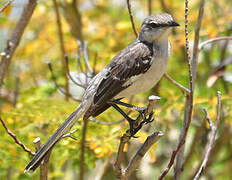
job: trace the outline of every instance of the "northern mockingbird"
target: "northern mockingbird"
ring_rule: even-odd
[[[39,150],[28,165],[26,166],[25,171],[34,171],[39,165],[45,155],[62,137],[74,124],[79,119],[81,115],[84,115],[83,120],[87,120],[91,116],[95,117],[114,104],[120,103],[119,99],[137,94],[148,90],[154,86],[161,78],[164,73],[165,73],[168,62],[168,58],[170,53],[170,45],[168,40],[168,36],[172,27],[180,25],[174,21],[171,15],[165,13],[163,14],[156,14],[145,18],[142,24],[138,38],[131,43],[117,54],[104,69],[95,76],[90,82],[86,90],[81,103],[77,108],[65,121],[49,139],[47,143]]]

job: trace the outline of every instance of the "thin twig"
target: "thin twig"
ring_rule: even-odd
[[[83,85],[79,83],[74,79],[70,73],[69,66],[69,59],[67,54],[65,55],[65,59],[67,66],[67,73],[69,74],[67,74],[71,81],[76,85],[84,89],[86,89],[86,86]]]
[[[55,75],[53,71],[52,65],[49,61],[48,66],[51,73],[52,79],[54,83],[56,88],[64,95],[66,95],[66,92],[60,87],[61,86],[57,84],[59,83],[57,83]],[[83,100],[79,99],[78,99],[74,97],[70,94],[68,94],[69,97],[74,100],[78,102],[81,102]]]
[[[128,10],[129,13],[132,26],[135,36],[138,37],[138,33],[136,27],[135,26],[134,19],[132,14],[130,0],[127,0],[127,4]]]
[[[195,82],[197,71],[198,60],[199,52],[198,48],[200,33],[201,25],[204,12],[204,10],[205,0],[201,0],[199,9],[197,22],[195,30],[194,39],[193,51],[192,62],[191,59],[189,51],[189,46],[187,49],[188,43],[189,45],[188,38],[188,34],[187,34],[186,35],[186,46],[188,57],[188,62],[190,78],[189,88],[191,92],[189,97],[186,97],[185,112],[184,119],[184,123],[182,128],[180,137],[180,141],[185,141],[186,136],[188,132],[188,129],[190,125],[192,118],[193,97]],[[183,172],[184,159],[184,155],[185,145],[183,145],[177,155],[175,169],[175,179],[178,180],[181,178],[182,170]],[[186,33],[188,32],[187,26],[189,22],[186,22],[186,26],[185,31]],[[186,14],[186,20],[188,17],[186,12]],[[186,8],[188,8],[187,5]]]
[[[151,15],[152,13],[152,0],[148,0],[148,14]]]
[[[179,159],[181,163],[177,163],[178,168],[181,172],[182,168],[183,160],[184,148],[181,147],[185,144],[185,142],[186,138],[190,124],[191,124],[193,107],[193,79],[192,68],[190,52],[189,48],[188,31],[188,0],[185,0],[185,37],[186,45],[185,43],[187,57],[189,74],[189,85],[190,95],[186,96],[185,111],[184,119],[184,123],[182,127],[182,130],[180,135],[179,142],[176,148],[172,153],[172,155],[167,167],[166,168],[162,173],[159,178],[159,180],[163,179],[169,171],[170,169],[173,165],[177,154],[180,153],[179,158]],[[180,174],[179,172],[178,177],[174,176],[176,177],[174,178],[179,178],[181,173]]]
[[[163,133],[161,132],[154,132],[152,135],[148,136],[146,140],[139,149],[134,156],[130,161],[126,169],[125,170],[124,178],[127,179],[128,179],[131,174],[136,168],[141,160],[145,154],[155,142],[157,142],[163,135]]]
[[[206,45],[217,41],[226,40],[232,40],[232,36],[225,36],[221,37],[218,37],[210,39],[207,40],[199,44],[198,49],[200,50]]]
[[[15,143],[19,145],[22,149],[28,153],[33,156],[35,155],[35,152],[33,152],[22,143],[13,132],[10,131],[3,120],[2,119],[0,116],[0,120],[7,133],[14,139]]]
[[[11,4],[13,4],[11,3],[15,0],[10,0],[0,9],[0,13],[1,13]]]
[[[193,53],[192,62],[193,84],[193,88],[195,84],[195,81],[197,73],[198,58],[199,54],[199,47],[198,49],[199,44],[200,32],[202,20],[204,13],[205,0],[201,0],[200,3],[200,5],[199,9],[197,22],[195,30],[194,38]]]
[[[58,32],[60,48],[61,52],[62,60],[63,67],[65,80],[65,98],[68,102],[70,91],[69,92],[69,87],[68,70],[67,65],[65,59],[65,54],[66,54],[65,52],[64,41],[62,27],[60,15],[58,6],[56,0],[53,0],[54,10],[55,8],[56,21],[58,29]]]
[[[212,132],[210,139],[209,145],[208,145],[205,156],[204,155],[204,159],[200,168],[196,175],[195,174],[194,180],[198,180],[203,172],[207,164],[211,151],[212,150],[216,135],[218,127],[220,120],[221,104],[221,94],[218,90],[217,95],[217,100],[218,98],[217,107],[217,111],[216,120],[215,127],[209,117],[207,110],[204,110],[206,114],[206,118],[208,121],[210,125]]]
[[[187,95],[190,95],[190,90],[186,88],[173,79],[166,73],[165,72],[164,76],[167,80],[177,87],[181,90]]]
[[[11,36],[7,41],[7,43],[6,47],[2,53],[1,54],[2,56],[0,64],[0,87],[2,87],[3,81],[9,66],[13,55],[16,49],[20,42],[21,38],[28,23],[31,18],[32,15],[37,4],[37,0],[28,0],[24,8],[23,12],[20,17],[15,27]]]
[[[84,42],[83,52],[85,64],[87,67],[91,74],[93,74],[94,71],[93,70],[89,63],[88,50],[87,46],[87,42]]]

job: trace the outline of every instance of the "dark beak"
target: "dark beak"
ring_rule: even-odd
[[[172,21],[170,24],[170,26],[174,26],[172,27],[176,26],[180,26],[180,24],[176,23],[178,22]]]

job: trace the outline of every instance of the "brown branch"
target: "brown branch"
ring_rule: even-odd
[[[40,165],[40,180],[48,180],[48,174],[49,160],[51,153],[51,151],[52,149],[48,151],[42,161]],[[35,147],[37,151],[42,148],[42,144],[39,137],[37,137],[33,142],[35,145]]]
[[[11,3],[15,0],[10,0],[0,9],[0,13],[1,13],[11,4],[13,4]]]
[[[67,62],[66,64],[65,55],[66,53],[65,52],[64,41],[62,27],[60,15],[58,6],[56,0],[53,0],[53,3],[55,11],[56,17],[56,21],[58,29],[58,31],[59,41],[62,59],[63,68],[64,72],[65,82],[65,98],[68,102],[70,92],[69,90],[69,86],[68,71]]]
[[[35,155],[35,152],[33,152],[22,143],[13,132],[10,131],[3,120],[2,119],[0,116],[0,120],[4,128],[9,135],[14,139],[15,143],[19,145],[22,149],[28,153],[33,156]]]
[[[211,135],[209,144],[207,148],[206,153],[204,157],[204,159],[199,170],[196,175],[195,174],[194,180],[198,180],[203,172],[207,164],[211,151],[213,147],[213,143],[214,144],[217,131],[220,120],[221,104],[221,94],[218,90],[217,95],[217,100],[218,98],[217,107],[217,111],[216,120],[215,127],[209,117],[207,110],[204,110],[206,114],[206,118],[209,123],[210,127],[211,127],[212,133]]]
[[[193,85],[194,87],[197,71],[198,60],[199,52],[199,47],[198,49],[199,43],[200,32],[202,20],[204,13],[205,0],[201,0],[200,2],[200,6],[199,9],[197,22],[195,30],[194,39],[193,51],[192,64],[193,81]]]
[[[2,53],[1,54],[2,56],[0,64],[0,87],[2,87],[3,81],[9,66],[14,53],[17,47],[18,46],[25,29],[28,24],[31,17],[37,4],[37,0],[28,0],[24,8],[23,12],[20,17],[15,27],[11,36],[7,41],[7,43],[6,47]]]
[[[163,135],[163,133],[161,132],[154,132],[152,135],[148,136],[146,140],[139,149],[129,163],[126,169],[125,168],[124,178],[127,179],[128,179],[131,174],[136,168],[141,160],[145,154],[155,142],[157,142]]]
[[[80,40],[82,43],[84,40],[82,29],[83,25],[82,24],[82,17],[80,12],[78,8],[77,2],[75,1],[68,3],[70,2],[64,1],[60,1],[60,4],[63,11],[63,14],[67,23],[69,24],[71,33],[75,38]]]
[[[129,130],[127,130],[127,131],[120,139],[120,143],[117,154],[116,160],[114,166],[114,170],[118,179],[122,179],[127,177],[128,179],[128,175],[126,176],[125,170],[123,171],[122,172],[121,165],[123,158],[123,152],[126,142],[127,144],[131,137],[131,134]],[[149,103],[145,111],[145,114],[146,116],[151,114],[153,111],[155,105],[160,98],[156,96],[150,96],[149,99]],[[136,120],[134,124],[133,129],[137,129],[141,124],[141,121],[142,117],[143,116],[139,115]],[[130,168],[132,168],[133,170],[135,164],[133,164],[129,166],[134,166],[132,167],[127,166],[130,174],[132,172]],[[137,160],[136,162],[133,163],[137,163]]]
[[[127,4],[128,10],[129,13],[132,26],[135,36],[138,37],[138,33],[136,27],[135,26],[134,19],[132,14],[130,0],[127,0]]]
[[[164,76],[167,80],[177,87],[181,90],[187,95],[190,95],[190,90],[186,88],[173,79],[166,73],[165,72]]]
[[[187,57],[189,74],[189,85],[190,95],[186,96],[185,110],[184,119],[184,123],[182,127],[181,133],[179,138],[179,142],[176,148],[172,153],[172,155],[167,167],[166,168],[162,173],[159,178],[159,180],[163,179],[169,171],[172,166],[173,166],[176,156],[177,156],[177,161],[175,171],[175,179],[179,179],[181,174],[183,162],[184,149],[183,146],[185,143],[186,138],[190,124],[191,124],[193,108],[193,80],[192,67],[190,53],[189,47],[188,32],[188,0],[185,0],[185,44]],[[177,173],[178,170],[178,175]]]
[[[180,143],[181,141],[185,141],[192,118],[193,104],[193,98],[194,88],[197,70],[198,58],[199,53],[198,48],[200,32],[201,24],[204,11],[205,0],[201,0],[200,3],[200,7],[199,9],[197,22],[195,30],[194,38],[193,53],[192,62],[191,59],[189,50],[188,33],[188,0],[186,0],[186,7],[185,20],[186,18],[185,26],[186,42],[186,46],[188,61],[189,75],[190,83],[189,81],[190,96],[187,96],[186,99],[185,107],[184,122],[179,139]],[[183,145],[177,155],[175,167],[175,179],[178,180],[182,177],[181,176],[183,169],[184,161],[184,157],[185,145]]]
[[[151,15],[152,13],[152,0],[148,0],[148,14]]]
[[[232,40],[232,36],[224,36],[222,37],[218,37],[210,39],[207,40],[199,44],[198,49],[199,51],[203,49],[202,48],[206,45],[217,41],[226,40]]]
[[[85,148],[86,138],[88,123],[89,120],[84,118],[83,119],[82,133],[81,146],[81,153],[80,160],[79,177],[80,180],[84,180],[85,163]]]

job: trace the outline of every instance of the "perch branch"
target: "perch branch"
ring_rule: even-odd
[[[186,88],[173,79],[166,73],[165,72],[164,76],[167,80],[177,87],[181,90],[187,95],[190,95],[190,90]]]
[[[1,57],[0,68],[0,87],[2,86],[4,78],[8,69],[10,62],[15,51],[17,47],[18,46],[25,29],[32,15],[37,4],[37,0],[28,0],[24,8],[23,12],[20,17],[15,27],[11,36],[7,41],[7,43],[6,47],[2,53],[1,52],[2,59]]]
[[[3,120],[2,119],[0,116],[0,120],[4,128],[9,135],[14,139],[15,143],[19,145],[22,149],[28,153],[33,156],[36,154],[33,152],[22,143],[13,132],[10,131]]]
[[[46,154],[42,161],[40,165],[40,180],[47,180],[48,178],[48,172],[49,160],[51,152],[51,151],[50,149],[48,153],[46,153]],[[37,139],[34,139],[33,143],[34,143],[36,150],[37,151],[42,148],[42,144],[39,137],[35,138]]]
[[[129,13],[132,26],[135,36],[138,37],[138,33],[136,27],[135,26],[134,19],[132,14],[130,0],[127,0],[127,4],[128,10]]]
[[[221,37],[218,37],[210,39],[207,40],[199,44],[198,49],[200,50],[206,45],[217,41],[226,40],[232,40],[232,36],[225,36]]]
[[[123,158],[123,151],[126,143],[130,140],[131,136],[131,135],[130,131],[128,131],[120,138],[120,142],[116,159],[114,166],[115,174],[116,172],[116,177],[120,179],[120,178],[125,177],[125,171],[122,172],[121,165]],[[158,101],[160,98],[156,96],[150,96],[149,98],[149,102],[147,107],[145,111],[145,114],[146,116],[151,114],[153,111],[155,105]],[[143,118],[140,114],[135,121],[133,128],[134,129],[138,128],[140,125]],[[131,174],[131,169],[130,172]]]
[[[210,127],[212,131],[211,138],[210,136],[210,141],[206,151],[206,153],[204,157],[204,159],[199,170],[196,175],[195,174],[194,180],[198,180],[203,172],[207,164],[211,151],[212,150],[216,135],[218,127],[218,125],[220,121],[221,104],[221,94],[218,90],[217,95],[217,100],[218,98],[217,107],[217,111],[216,120],[215,127],[209,117],[207,110],[204,109],[204,110],[206,114],[206,118],[209,123]]]

